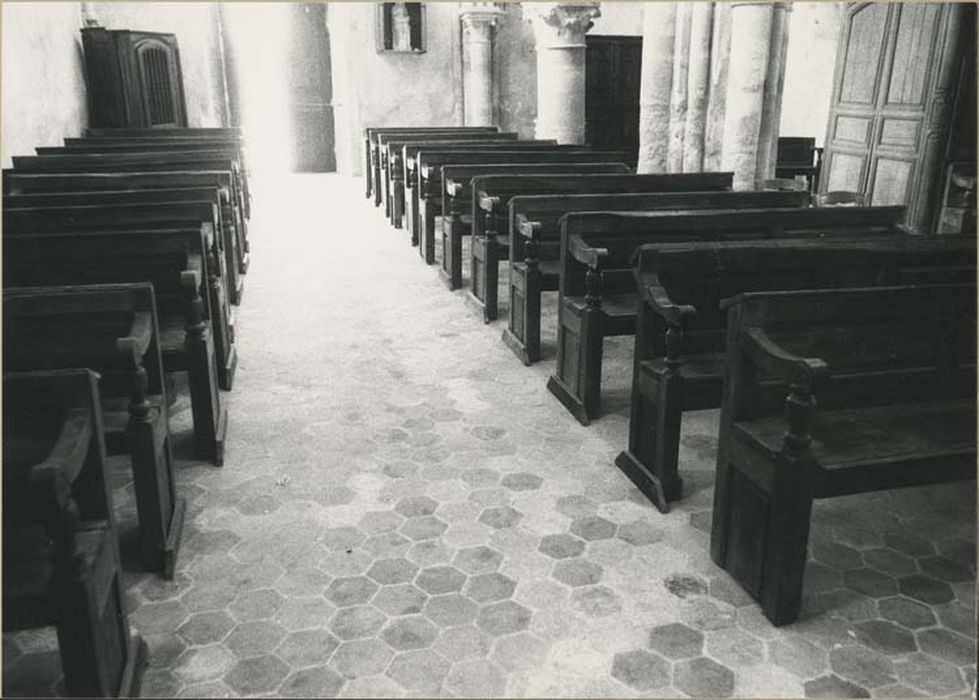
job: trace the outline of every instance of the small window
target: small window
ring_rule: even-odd
[[[388,52],[419,53],[424,52],[424,7],[422,3],[399,3],[387,2],[377,5],[377,44],[378,52]]]

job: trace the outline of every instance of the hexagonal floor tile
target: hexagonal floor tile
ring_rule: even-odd
[[[489,573],[497,570],[504,558],[501,553],[489,547],[483,546],[476,546],[458,551],[452,563],[455,568],[468,574],[478,574]]]
[[[681,623],[672,623],[652,628],[649,633],[648,644],[650,648],[671,659],[680,659],[693,657],[701,655],[703,649],[704,637],[703,633]]]
[[[224,679],[228,686],[241,695],[250,694],[266,693],[276,689],[289,673],[289,668],[284,662],[274,656],[267,655],[238,661],[232,669],[226,674]]]
[[[516,586],[516,582],[509,577],[499,573],[490,573],[470,577],[463,592],[467,596],[478,603],[486,603],[505,599],[511,597]]]
[[[372,604],[389,615],[396,616],[420,613],[429,597],[428,595],[412,584],[400,584],[402,585],[385,586],[380,589],[372,600]]]
[[[386,615],[372,605],[361,605],[350,607],[340,608],[329,623],[329,629],[341,640],[346,641],[371,637],[388,621]]]
[[[381,585],[406,583],[411,581],[419,569],[416,565],[404,558],[377,559],[370,567],[366,573],[367,576]]]
[[[613,658],[611,670],[612,677],[632,688],[639,691],[647,691],[668,685],[670,681],[670,666],[663,658],[649,651],[639,649],[631,651],[617,653]]]
[[[366,603],[372,597],[379,587],[374,581],[362,576],[354,576],[335,579],[330,584],[324,593],[325,597],[340,607]]]
[[[398,618],[388,623],[382,631],[379,636],[394,649],[400,651],[420,649],[430,646],[438,635],[438,629],[431,621],[420,615]]]
[[[677,663],[674,672],[674,686],[692,697],[711,698],[719,698],[730,697],[734,691],[735,674],[729,668],[705,657],[699,657],[686,660]]]
[[[466,579],[466,575],[453,567],[443,566],[421,569],[414,583],[420,588],[431,595],[435,595],[460,591]]]
[[[332,670],[325,666],[313,666],[294,671],[284,680],[279,689],[280,694],[287,697],[322,698],[336,698],[344,682],[343,678]]]
[[[533,613],[523,606],[511,600],[506,600],[485,606],[480,611],[477,617],[476,623],[479,628],[488,634],[498,636],[520,631],[527,628]]]
[[[603,567],[580,557],[565,559],[557,562],[552,572],[553,578],[572,587],[590,585],[597,583],[603,575]]]
[[[276,655],[294,668],[301,668],[326,664],[340,645],[340,641],[326,630],[318,629],[309,629],[291,633],[283,640],[275,651]]]

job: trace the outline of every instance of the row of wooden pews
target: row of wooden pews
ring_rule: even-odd
[[[905,227],[903,206],[866,206],[856,192],[820,196],[780,179],[755,192],[731,192],[732,173],[636,175],[625,153],[543,141],[525,141],[491,127],[368,128],[365,133],[366,193],[398,229],[405,225],[424,262],[433,264],[441,241],[440,272],[451,290],[465,284],[462,238],[470,237],[468,293],[486,323],[497,319],[501,263],[508,262],[502,285],[510,301],[504,341],[525,365],[541,361],[541,310],[544,293],[557,292],[557,357],[547,388],[584,426],[601,414],[603,342],[609,336],[635,336],[629,442],[614,462],[663,513],[684,494],[678,463],[681,418],[684,410],[722,408],[710,553],[759,603],[773,625],[790,623],[799,615],[812,500],[894,487],[974,478],[976,454],[976,234],[940,237],[916,236]]]
[[[246,154],[238,128],[154,130],[126,129],[91,130],[82,138],[66,138],[63,147],[38,148],[35,156],[17,156],[3,173],[4,493],[4,632],[49,625],[56,626],[67,692],[75,696],[137,695],[146,646],[129,628],[123,598],[118,530],[106,477],[108,455],[126,455],[131,464],[138,519],[138,565],[172,579],[179,553],[186,504],[177,491],[170,412],[176,398],[175,375],[185,373],[192,415],[194,456],[222,466],[228,417],[224,393],[232,389],[236,368],[235,307],[241,304],[249,261],[248,223],[250,208]]]

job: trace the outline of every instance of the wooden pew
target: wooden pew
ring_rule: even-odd
[[[394,131],[379,134],[377,147],[379,158],[381,195],[385,216],[390,218],[393,205],[393,191],[391,185],[392,172],[397,166],[392,160],[395,156],[388,144],[403,142],[409,139],[422,140],[440,140],[448,137],[459,143],[471,142],[475,143],[509,141],[516,141],[520,136],[515,132],[497,132],[491,133],[469,132],[435,132],[425,135],[410,132]],[[396,156],[400,159],[400,153]]]
[[[520,163],[527,161],[539,162],[543,154],[561,154],[555,161],[548,158],[548,162],[566,162],[569,153],[586,154],[584,160],[596,158],[604,160],[606,155],[619,155],[620,151],[596,151],[588,146],[574,145],[552,145],[518,148],[516,142],[494,148],[485,145],[479,148],[467,149],[455,147],[423,148],[417,153],[415,166],[417,171],[415,188],[417,189],[420,254],[427,264],[433,264],[435,260],[436,216],[445,214],[442,209],[444,185],[442,178],[442,168],[447,165],[464,165]],[[624,153],[622,158],[613,158],[618,162],[625,162]]]
[[[569,198],[588,193],[621,192],[683,192],[730,190],[732,173],[691,173],[670,175],[552,175],[479,175],[472,180],[474,204],[474,230],[480,232],[472,238],[470,288],[474,300],[483,313],[484,323],[497,319],[499,261],[509,256],[511,233],[509,212],[509,203],[512,197],[522,195],[566,193]],[[615,200],[599,200],[591,203],[603,203],[598,209],[615,209],[607,206]],[[558,243],[559,237],[555,226],[553,240]]]
[[[682,479],[677,472],[682,411],[719,407],[725,358],[723,300],[745,292],[869,286],[940,280],[975,283],[975,237],[924,238],[888,235],[867,240],[814,239],[658,244],[639,247],[636,271],[639,293],[628,449],[619,454],[615,463],[662,512],[682,495]]]
[[[519,195],[511,199],[508,215],[510,226],[509,316],[507,329],[503,330],[503,340],[526,366],[541,359],[541,314],[542,292],[557,291],[559,286],[560,218],[566,213],[586,211],[628,211],[687,210],[736,207],[740,201],[749,208],[804,207],[807,199],[804,193],[769,193],[729,192],[721,190],[715,191],[675,191],[566,195]],[[632,176],[637,180],[647,182],[650,188],[660,186],[667,177],[665,187],[678,187],[682,190],[693,190],[697,174],[678,174],[673,176],[653,175]]]
[[[222,465],[227,424],[227,407],[222,403],[217,378],[217,365],[211,327],[208,321],[206,241],[200,229],[50,233],[42,235],[15,235],[6,230],[2,238],[4,288],[90,284],[149,282],[153,284],[159,320],[163,365],[166,372],[187,372],[193,417],[195,450],[198,457]]]
[[[448,127],[422,130],[415,128],[389,128],[376,130],[371,136],[370,143],[372,170],[372,190],[375,206],[379,206],[385,202],[384,193],[384,181],[387,170],[386,151],[380,141],[382,135],[394,135],[398,137],[409,137],[413,135],[440,136],[447,138],[453,138],[457,136],[463,136],[462,140],[481,140],[500,133],[498,128],[494,127],[473,128],[465,127]]]
[[[711,536],[711,556],[761,604],[762,612],[775,626],[795,621],[800,609],[813,500],[893,488],[976,479],[976,286],[972,284],[743,294],[725,304],[728,316],[725,376]]]
[[[574,153],[582,159],[576,162],[549,162],[550,154],[541,154],[530,157],[538,162],[500,163],[469,165],[442,165],[443,197],[442,210],[442,262],[440,274],[451,290],[462,288],[462,237],[473,233],[474,227],[479,225],[479,219],[474,220],[475,203],[473,199],[472,178],[481,174],[627,174],[631,169],[624,163],[615,161],[615,155]],[[480,235],[482,231],[476,230],[475,234]]]
[[[35,194],[61,192],[81,192],[211,187],[219,189],[223,220],[233,224],[236,238],[235,250],[238,257],[237,268],[242,275],[246,273],[250,262],[244,225],[245,215],[233,193],[230,171],[113,172],[87,173],[25,173],[6,168],[3,172],[3,195],[18,194]]]
[[[178,127],[162,129],[158,128],[121,127],[103,128],[89,128],[85,129],[85,135],[91,137],[111,137],[130,138],[134,137],[151,138],[164,138],[211,137],[215,136],[224,137],[243,137],[242,127],[236,126],[230,127]]]
[[[377,136],[383,131],[403,131],[410,130],[416,133],[430,133],[442,131],[455,131],[459,132],[472,131],[477,131],[485,133],[498,132],[499,128],[494,126],[482,127],[464,127],[447,125],[445,126],[411,127],[368,127],[364,129],[364,173],[367,198],[376,197],[379,176],[378,171],[380,162],[376,151],[377,143]],[[375,205],[379,205],[379,201],[375,199]]]
[[[599,413],[603,337],[634,335],[638,301],[631,259],[639,246],[645,243],[799,237],[848,237],[880,235],[905,235],[903,207],[860,208],[748,209],[674,212],[620,213],[568,213],[562,220],[558,314],[558,336],[556,370],[548,382],[548,389],[584,426]]]
[[[386,146],[388,167],[392,206],[389,219],[395,228],[405,227],[403,221],[409,214],[409,194],[407,190],[414,186],[408,178],[408,153],[414,157],[420,148],[460,147],[469,152],[476,150],[500,148],[521,151],[546,145],[554,145],[555,141],[519,141],[514,138],[512,133],[497,134],[489,133],[480,138],[460,140],[442,135],[416,135],[388,141]]]
[[[418,154],[422,149],[427,153],[432,151],[462,153],[472,153],[502,150],[513,152],[524,152],[530,150],[565,150],[573,147],[558,145],[554,139],[495,142],[482,141],[463,143],[447,140],[420,142],[408,141],[404,143],[401,156],[403,173],[401,177],[405,193],[404,203],[405,209],[404,224],[411,236],[412,246],[419,244],[419,227],[417,223],[419,208],[419,193],[418,189],[419,175],[417,166]],[[586,150],[582,146],[574,146],[573,150]]]
[[[146,154],[154,155],[165,154],[172,155],[198,153],[220,154],[233,160],[236,167],[235,175],[240,183],[243,208],[246,219],[250,217],[250,202],[251,196],[248,181],[248,170],[241,150],[238,145],[225,145],[206,140],[199,140],[180,147],[175,140],[160,139],[154,140],[145,146],[116,139],[113,143],[103,146],[81,146],[41,147],[35,149],[38,156],[102,155],[111,156]]]
[[[3,632],[54,626],[56,630],[67,695],[87,697],[137,697],[147,652],[144,640],[131,630],[127,616],[119,552],[108,488],[97,378],[90,370],[75,370],[4,374],[3,384]]]
[[[224,254],[217,242],[220,238],[219,208],[208,202],[180,202],[176,203],[44,207],[38,208],[4,208],[3,223],[6,232],[29,234],[61,233],[71,231],[100,231],[172,228],[176,229],[197,228],[201,230],[207,243],[205,276],[208,304],[207,317],[211,322],[218,361],[218,374],[220,387],[227,390],[232,388],[237,365],[237,355],[228,294],[226,290],[227,274],[224,268]]]
[[[239,161],[222,151],[196,151],[126,153],[118,154],[69,154],[58,156],[16,156],[12,158],[14,170],[33,173],[118,173],[141,172],[225,171],[231,174],[231,193],[237,207],[245,215],[240,219],[241,250],[247,252],[249,248],[247,236],[247,220],[249,212]]]
[[[238,264],[237,235],[234,229],[234,221],[227,216],[228,211],[219,189],[212,187],[185,187],[147,190],[68,191],[4,196],[3,203],[6,208],[47,208],[61,206],[112,206],[134,204],[172,204],[182,202],[194,203],[209,202],[218,209],[221,246],[225,261],[220,273],[227,274],[226,290],[229,302],[234,305],[239,305],[243,294],[243,278]],[[235,323],[229,321],[232,330]]]
[[[153,287],[149,283],[10,288],[3,292],[4,371],[22,371],[84,367],[98,372],[107,447],[112,454],[130,454],[139,522],[139,537],[142,562],[149,571],[159,571],[172,580],[179,550],[186,503],[176,492],[173,457],[169,433],[168,398],[164,379],[159,328]]]

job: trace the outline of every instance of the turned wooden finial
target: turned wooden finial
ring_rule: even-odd
[[[601,298],[602,278],[601,273],[593,269],[589,269],[586,275],[586,294],[585,298],[586,304],[589,308],[597,308],[601,306]]]

